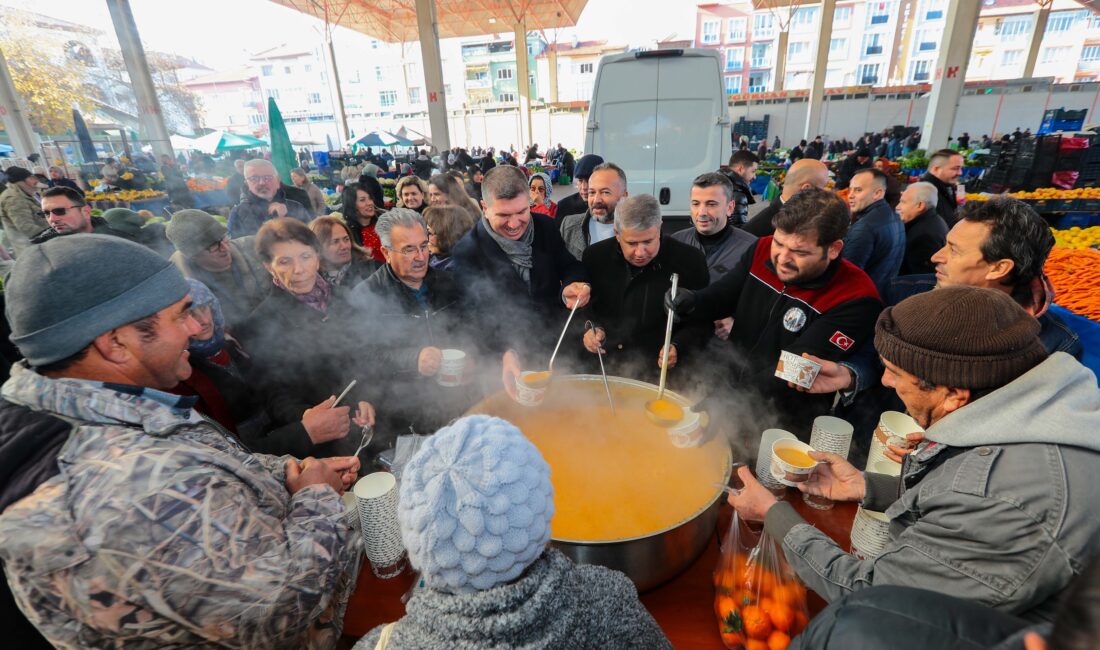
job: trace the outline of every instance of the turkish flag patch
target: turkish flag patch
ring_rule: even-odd
[[[855,341],[850,337],[838,330],[833,334],[829,340],[829,342],[833,344],[842,350],[847,351],[854,345]]]

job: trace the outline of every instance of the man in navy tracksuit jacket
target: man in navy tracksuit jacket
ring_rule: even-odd
[[[847,206],[834,193],[814,189],[802,191],[785,204],[775,218],[776,235],[760,239],[726,276],[700,291],[681,291],[671,303],[678,315],[710,322],[731,316],[735,319],[729,339],[736,354],[730,372],[726,375],[733,391],[754,390],[775,402],[777,421],[801,439],[808,440],[813,418],[828,412],[834,396],[798,392],[774,374],[781,351],[810,354],[836,362],[847,357],[862,343],[871,339],[875,322],[882,306],[876,287],[866,273],[840,256],[850,217]]]

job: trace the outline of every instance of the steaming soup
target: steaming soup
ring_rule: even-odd
[[[514,422],[539,449],[551,468],[551,478],[555,492],[555,515],[551,524],[553,539],[580,541],[614,541],[653,534],[687,521],[713,502],[719,491],[712,485],[726,480],[731,457],[725,440],[713,439],[696,448],[680,449],[671,444],[667,430],[656,425],[646,416],[645,403],[656,396],[653,389],[615,384],[610,385],[618,413],[612,415],[601,383],[562,377],[553,384],[543,404],[532,409],[517,405],[502,394],[493,395],[471,409],[470,413],[489,413]]]
[[[782,447],[774,450],[775,455],[788,464],[798,467],[813,467],[816,463],[806,452],[796,449]]]

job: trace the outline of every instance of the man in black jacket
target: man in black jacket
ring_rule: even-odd
[[[584,346],[590,353],[606,350],[610,373],[654,380],[659,373],[666,318],[661,306],[663,294],[670,288],[672,273],[679,273],[679,287],[685,289],[701,289],[709,283],[706,262],[700,251],[671,238],[661,236],[662,217],[658,200],[648,193],[623,199],[615,216],[615,237],[590,246],[585,250],[582,260],[593,285],[591,302],[585,313],[596,327],[584,334]],[[670,370],[683,360],[688,350],[701,344],[707,332],[696,323],[688,323],[674,332],[668,360]]]
[[[502,380],[505,390],[512,396],[515,391],[515,378],[522,372],[521,357],[536,367],[549,357],[560,323],[564,323],[568,308],[587,305],[591,291],[583,265],[566,250],[554,219],[530,212],[528,184],[524,175],[517,167],[502,165],[488,171],[482,185],[484,218],[456,244],[452,252],[455,274],[465,294],[480,334],[479,343],[486,352],[502,353]]]
[[[939,194],[936,211],[942,217],[948,228],[952,228],[957,221],[956,214],[958,205],[957,192],[958,180],[961,176],[964,162],[961,154],[951,149],[943,149],[934,153],[929,159],[929,167],[927,172],[919,179],[923,182],[928,182],[935,186]]]
[[[453,379],[439,377],[445,351],[463,351],[469,356],[473,351],[463,312],[460,287],[450,272],[431,268],[429,262],[427,226],[421,214],[406,208],[396,208],[379,217],[376,228],[387,263],[353,291],[349,301],[363,315],[363,330],[371,333],[363,348],[371,362],[371,377],[380,394],[376,399],[385,406],[380,415],[380,430],[403,432],[410,426],[421,432],[431,432],[462,413],[472,402],[471,393],[458,385],[468,385],[468,375]]]
[[[755,154],[746,150],[740,150],[731,155],[729,162],[728,169],[720,171],[732,182],[734,192],[733,197],[735,208],[731,218],[734,224],[740,226],[748,221],[748,206],[755,203],[750,185],[755,178],[759,160]]]
[[[765,208],[758,213],[741,228],[747,232],[758,237],[764,237],[773,234],[774,228],[772,221],[783,205],[801,191],[812,188],[823,189],[827,186],[829,175],[828,169],[825,164],[817,160],[809,159],[802,159],[791,165],[786,174],[781,195],[777,197]]]
[[[852,178],[858,170],[868,168],[871,164],[871,155],[869,149],[861,149],[843,160],[838,167],[836,174],[836,189],[840,190],[848,188]]]
[[[734,322],[729,340],[744,363],[734,362],[727,377],[733,387],[743,390],[750,385],[775,401],[775,418],[802,439],[808,439],[813,418],[828,411],[832,403],[832,395],[812,395],[796,391],[774,375],[782,350],[798,355],[806,353],[836,361],[846,358],[859,345],[869,340],[882,305],[872,281],[862,270],[840,257],[849,220],[848,207],[833,193],[812,188],[797,194],[781,208],[775,219],[775,236],[760,239],[733,271],[702,291],[685,290],[667,304],[679,315],[709,323],[732,315]]]
[[[944,246],[948,230],[946,224],[936,211],[938,196],[937,188],[930,183],[919,182],[909,185],[903,193],[897,207],[897,212],[905,227],[906,249],[898,276],[935,273],[935,265],[930,258]]]

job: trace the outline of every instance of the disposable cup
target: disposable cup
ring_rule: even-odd
[[[858,507],[853,522],[851,532],[851,549],[853,554],[862,559],[874,559],[880,555],[889,541],[889,519],[885,514],[868,510]]]
[[[796,440],[788,440],[782,439],[774,442],[772,448],[771,474],[779,482],[787,486],[796,487],[798,483],[804,482],[810,478],[819,463],[815,461],[810,465],[802,465],[789,462],[782,457],[782,451],[789,450],[804,453],[815,451],[809,444]]]
[[[516,401],[523,406],[533,407],[541,404],[544,399],[549,387],[549,377],[544,381],[533,384],[529,377],[536,375],[536,371],[524,371],[515,379],[516,395]]]
[[[923,430],[909,415],[895,411],[887,411],[880,416],[880,420],[874,431],[868,455],[867,467],[871,467],[882,461],[894,463],[900,473],[900,464],[886,456],[887,444],[910,449],[913,445],[905,438],[906,434]]]
[[[437,383],[441,386],[452,387],[461,385],[463,381],[467,355],[464,351],[455,349],[445,349],[441,351],[442,357],[440,368],[437,374]]]
[[[396,479],[393,474],[386,472],[376,472],[359,479],[353,488],[360,520],[360,526],[367,557],[376,576],[380,578],[392,578],[401,573],[407,564],[406,553],[403,545],[397,516],[398,494]]]
[[[784,484],[775,479],[771,473],[772,457],[772,446],[778,440],[784,439],[797,441],[797,437],[792,433],[779,429],[767,429],[762,434],[758,450],[758,455],[755,467],[755,473],[758,480],[766,487],[775,492],[785,492]]]
[[[836,417],[824,415],[816,417],[813,423],[810,441],[810,446],[816,450],[834,453],[847,459],[854,429],[849,422]]]

